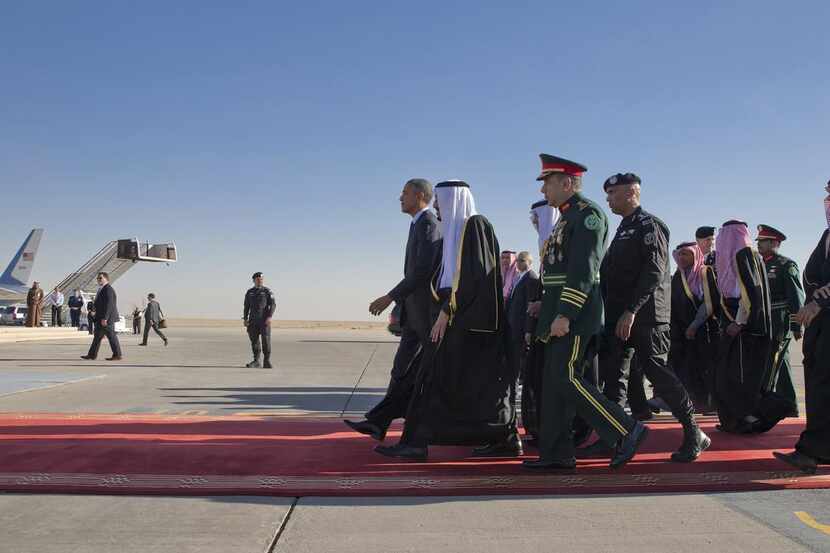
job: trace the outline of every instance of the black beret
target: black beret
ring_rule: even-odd
[[[701,226],[696,230],[695,235],[695,239],[699,239],[707,238],[715,235],[715,227],[711,226]]]
[[[622,185],[641,184],[641,180],[640,177],[633,173],[618,173],[613,175],[606,180],[603,185],[603,189],[606,191],[613,186]]]

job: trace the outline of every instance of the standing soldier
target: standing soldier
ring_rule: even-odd
[[[71,320],[71,325],[76,328],[80,326],[80,319],[81,311],[84,305],[84,299],[80,290],[76,290],[74,294],[68,298],[68,304]]]
[[[608,399],[621,405],[625,402],[626,387],[623,379],[627,376],[635,352],[641,369],[654,386],[655,395],[663,399],[683,427],[684,438],[680,449],[671,455],[671,460],[677,462],[693,462],[710,444],[710,440],[699,428],[695,420],[693,406],[685,388],[667,363],[670,343],[670,285],[668,241],[670,232],[663,222],[643,209],[640,204],[640,177],[631,173],[610,176],[603,185],[612,212],[623,217],[600,268],[600,278],[606,318],[603,333],[604,348],[600,355],[600,377],[604,382],[604,392]]]
[[[708,266],[714,266],[716,261],[715,240],[715,234],[716,228],[712,226],[702,226],[696,230],[695,235],[696,243],[701,250],[704,256],[704,263]]]
[[[819,464],[830,464],[830,228],[824,231],[805,268],[803,277],[808,301],[796,316],[796,320],[805,327],[803,345],[806,399],[806,425],[792,453],[774,452],[775,457],[807,473],[815,473]],[[825,189],[828,194],[824,201],[827,224],[830,227],[830,180]]]
[[[596,204],[581,195],[582,175],[587,169],[582,164],[541,153],[542,171],[537,180],[544,181],[541,190],[550,205],[558,208],[561,215],[545,248],[541,278],[544,290],[537,327],[536,338],[545,344],[539,436],[539,459],[522,463],[525,467],[536,469],[572,469],[576,466],[572,429],[573,415],[578,415],[595,429],[604,443],[617,449],[609,465],[618,469],[633,457],[647,435],[649,429],[625,413],[622,407],[610,401],[582,376],[583,363],[589,349],[594,350],[596,338],[602,324],[602,302],[597,278],[608,232],[607,217]]]
[[[784,234],[769,225],[759,225],[757,239],[759,252],[764,259],[770,291],[772,314],[772,345],[770,354],[768,390],[774,388],[776,393],[790,404],[790,409],[786,416],[798,417],[798,409],[789,357],[789,347],[792,339],[800,340],[802,336],[801,325],[794,319],[804,304],[804,292],[802,287],[799,269],[796,262],[778,253],[781,243],[787,238]]]
[[[273,368],[270,361],[271,347],[271,320],[276,307],[275,298],[273,292],[263,285],[263,275],[260,271],[252,275],[254,286],[247,291],[244,299],[243,323],[247,330],[253,353],[253,361],[245,365],[248,368]],[[260,366],[260,352],[263,356],[263,362]]]

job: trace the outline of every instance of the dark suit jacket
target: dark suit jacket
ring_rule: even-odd
[[[509,340],[514,343],[519,342],[523,342],[525,332],[533,332],[534,329],[528,328],[528,322],[527,309],[531,292],[538,286],[539,278],[535,272],[531,269],[524,275],[519,283],[515,285],[511,296],[507,299],[506,306],[506,310],[509,333]]]
[[[119,314],[117,308],[117,299],[115,291],[109,283],[99,290],[95,299],[95,321],[107,320],[108,324],[112,324],[119,319]]]
[[[144,316],[145,320],[149,323],[159,323],[162,318],[160,304],[154,300],[150,300],[147,305],[144,312]]]
[[[405,252],[404,277],[388,294],[401,306],[401,325],[415,330],[422,339],[426,338],[431,323],[430,316],[430,307],[432,300],[430,285],[431,276],[436,270],[441,259],[441,233],[437,218],[432,211],[427,211],[411,226]]]

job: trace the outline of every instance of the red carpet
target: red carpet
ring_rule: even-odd
[[[537,494],[688,492],[830,487],[830,471],[826,467],[813,476],[804,476],[771,457],[771,450],[791,450],[805,421],[789,419],[764,436],[742,437],[716,432],[713,419],[706,419],[702,426],[713,439],[713,445],[696,463],[681,465],[667,461],[670,453],[680,445],[681,431],[677,423],[666,421],[650,423],[651,432],[640,454],[619,472],[610,470],[606,460],[580,460],[576,474],[534,473],[521,469],[519,459],[470,459],[468,447],[430,447],[430,462],[417,463],[388,459],[373,452],[375,441],[349,431],[339,419],[93,415],[0,414],[0,491],[54,492],[275,495],[279,496]],[[395,443],[400,432],[390,432],[386,443]]]

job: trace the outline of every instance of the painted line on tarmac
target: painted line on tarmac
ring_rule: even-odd
[[[825,534],[830,535],[830,525],[826,524],[822,524],[816,521],[809,513],[802,511],[798,511],[793,513],[806,525]]]
[[[104,374],[102,375],[97,375],[69,381],[52,384],[51,385],[34,387],[1,394],[0,397],[6,397],[17,394],[29,392],[46,390],[66,385],[79,383],[91,380],[105,378],[109,375]]]
[[[346,402],[339,416],[342,418],[347,410],[350,403],[364,376],[376,353],[379,347],[378,343],[373,350],[366,363]]]

